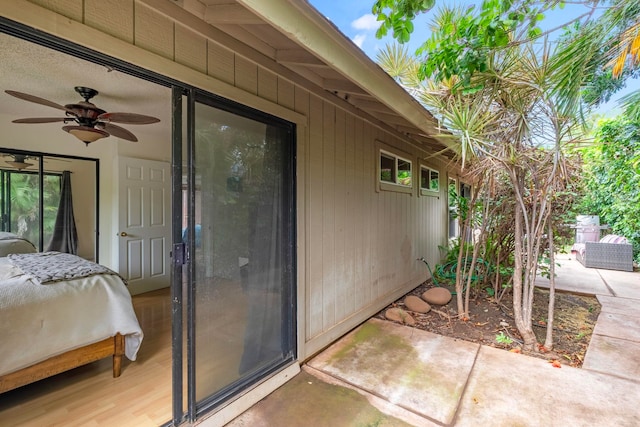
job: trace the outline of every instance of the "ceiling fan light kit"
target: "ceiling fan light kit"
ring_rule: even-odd
[[[19,154],[8,154],[4,157],[9,157],[13,159],[4,162],[9,165],[18,170],[22,170],[34,165],[33,163],[29,163],[25,161],[33,157],[25,155]]]
[[[62,129],[79,139],[87,145],[99,139],[114,136],[132,142],[138,141],[135,135],[123,128],[111,123],[119,123],[139,125],[156,123],[161,121],[154,117],[133,113],[113,112],[109,113],[97,107],[88,100],[99,94],[97,90],[77,85],[74,90],[85,100],[74,104],[61,105],[37,96],[10,90],[4,90],[7,94],[23,100],[65,111],[66,117],[56,118],[52,117],[17,119],[12,122],[26,124],[60,122],[65,123],[74,122],[78,125],[71,125],[63,126]]]
[[[6,161],[6,163],[10,165],[16,169],[21,170],[34,165],[32,163],[28,163],[24,161]]]
[[[108,137],[109,133],[95,128],[84,126],[63,126],[62,129],[67,132],[74,136],[87,145],[98,140],[99,139]]]

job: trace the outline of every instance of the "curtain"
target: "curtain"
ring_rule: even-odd
[[[286,224],[282,209],[283,201],[283,136],[281,130],[273,126],[267,128],[263,168],[259,181],[261,185],[253,185],[260,190],[255,196],[255,202],[249,212],[249,255],[247,285],[249,305],[244,350],[238,371],[242,375],[281,360],[284,355],[283,342],[283,330],[285,319],[283,315],[283,295],[286,279],[283,269],[289,260],[283,258],[283,234]]]
[[[56,218],[53,235],[47,251],[55,251],[74,254],[77,254],[78,239],[73,210],[70,171],[63,171],[62,175],[61,186],[60,202]]]

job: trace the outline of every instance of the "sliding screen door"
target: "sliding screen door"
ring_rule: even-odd
[[[189,220],[183,236],[189,247],[192,266],[192,313],[193,331],[189,348],[193,369],[190,374],[191,411],[198,413],[231,397],[240,390],[277,371],[295,359],[294,316],[294,175],[293,171],[294,129],[290,123],[234,106],[222,105],[203,97],[198,99],[193,110],[194,126],[189,202]]]

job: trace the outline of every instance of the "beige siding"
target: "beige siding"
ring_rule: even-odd
[[[266,99],[275,103],[279,102],[278,101],[278,80],[277,75],[270,71],[262,68],[258,69],[257,89],[257,93],[259,97]]]
[[[84,20],[87,25],[132,44],[134,40],[134,0],[125,1],[117,0],[85,0],[84,13]]]
[[[308,204],[308,209],[306,214],[308,223],[308,253],[308,271],[309,277],[306,285],[308,301],[307,314],[307,341],[325,330],[323,323],[324,317],[323,272],[324,258],[323,231],[323,211],[324,207],[323,192],[323,124],[322,115],[323,108],[322,100],[311,96],[309,108],[309,138],[308,147],[309,155],[306,182],[297,184],[302,185],[307,189],[305,204]]]
[[[242,89],[251,94],[256,95],[258,94],[258,66],[246,59],[236,55],[235,64],[235,84],[238,88]]]
[[[172,20],[147,6],[143,4],[136,3],[135,7],[134,36],[135,45],[143,49],[169,59],[174,59],[174,44],[175,40],[174,23]]]
[[[169,60],[149,62],[151,70],[161,73],[171,67],[171,77],[199,83],[203,89],[223,88],[227,96],[238,102],[259,106],[268,113],[298,119],[297,161],[298,267],[299,357],[305,359],[374,314],[387,304],[416,286],[427,277],[426,268],[417,258],[425,256],[433,267],[439,257],[438,246],[446,243],[446,165],[435,160],[429,161],[441,174],[440,197],[419,196],[419,159],[429,154],[402,140],[400,135],[368,121],[339,99],[296,84],[265,66],[256,64],[204,31],[193,32],[189,23],[175,21],[182,15],[166,12],[175,6],[167,3],[153,2],[161,11],[139,1],[123,0],[50,1],[32,0],[35,3]],[[377,190],[378,142],[399,150],[399,154],[412,160],[414,175],[414,190],[412,194]],[[82,44],[84,31],[79,29],[77,39],[68,36],[72,41]]]
[[[60,14],[66,17],[77,21],[81,21],[83,17],[83,0],[28,0],[33,3]]]
[[[233,85],[235,80],[234,67],[235,56],[233,52],[213,42],[208,42],[208,74],[213,77],[218,79],[226,83]]]
[[[181,25],[175,25],[175,61],[180,64],[190,67],[190,68],[203,73],[207,73],[207,40],[203,37]]]

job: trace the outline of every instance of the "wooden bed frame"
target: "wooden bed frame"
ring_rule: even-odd
[[[0,377],[0,393],[8,391],[19,387],[57,374],[110,356],[113,356],[113,377],[116,378],[120,376],[121,372],[121,364],[125,346],[124,340],[124,336],[120,334],[116,335],[99,342],[58,355],[36,364],[8,374]]]

